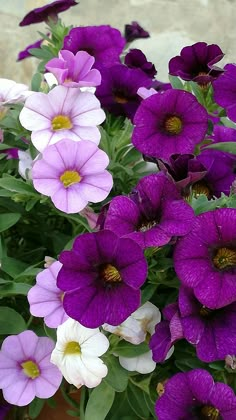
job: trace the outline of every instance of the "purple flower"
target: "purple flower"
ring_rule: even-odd
[[[220,420],[235,420],[236,416],[236,397],[232,389],[228,385],[218,382],[214,383],[212,376],[206,370],[200,369],[195,369],[191,371],[183,373],[179,373],[175,375],[166,382],[164,394],[157,400],[155,409],[159,420],[195,420],[199,419]]]
[[[24,406],[29,404],[35,397],[42,398],[49,398],[54,395],[60,385],[62,378],[60,371],[50,361],[51,353],[54,347],[54,341],[46,337],[37,337],[33,331],[27,330],[17,335],[9,336],[3,341],[2,347],[0,353],[0,387],[3,391],[3,395],[5,400],[10,403],[19,406]]]
[[[226,127],[222,125],[215,125],[213,131],[211,138],[212,138],[214,143],[225,142],[236,142],[236,131],[235,129],[230,127]]]
[[[158,80],[153,80],[152,83],[151,87],[157,92],[161,92],[165,91],[169,89],[172,89],[172,87],[170,83],[162,82]]]
[[[209,309],[221,308],[235,301],[236,297],[236,244],[235,240],[236,234],[236,209],[226,208],[222,208],[201,214],[196,218],[191,231],[177,242],[174,255],[174,266],[177,274],[181,282],[185,285],[194,289],[195,295],[199,301]]]
[[[105,323],[112,325],[119,325],[129,317],[140,305],[140,288],[146,279],[147,271],[147,264],[141,249],[135,242],[127,238],[118,238],[112,231],[104,230],[93,233],[85,233],[76,238],[71,251],[64,251],[60,256],[60,262],[64,265],[59,273],[57,283],[59,288],[65,291],[63,305],[66,312],[70,317],[78,321],[84,326],[90,328],[95,328],[100,326]]]
[[[134,122],[135,126],[132,137],[132,141],[134,145],[139,151],[145,155],[162,159],[169,161],[171,155],[179,153],[183,154],[188,153],[193,153],[196,145],[202,141],[206,135],[208,115],[204,107],[197,102],[196,98],[190,93],[182,90],[170,89],[160,94],[155,94],[142,101],[135,115]]]
[[[184,337],[187,341],[196,346],[197,356],[199,359],[209,363],[218,360],[224,360],[227,355],[235,353],[236,345],[236,302],[222,308],[214,310],[208,308],[200,303],[193,293],[192,289],[182,286],[179,292],[179,308]]]
[[[30,312],[33,316],[40,317],[44,317],[44,321],[47,326],[51,328],[56,328],[68,319],[68,317],[63,308],[63,294],[60,289],[56,286],[56,282],[57,276],[59,271],[62,266],[60,262],[58,260],[52,264],[46,269],[39,273],[36,277],[36,285],[31,288],[29,292],[27,297],[30,305]]]
[[[137,68],[142,70],[146,75],[152,79],[155,75],[157,72],[155,67],[153,63],[148,61],[145,55],[141,50],[137,49],[131,49],[126,55],[124,61],[127,67],[132,68]]]
[[[214,98],[215,102],[221,106],[226,109],[227,114],[228,118],[235,122],[236,122],[236,64],[227,64],[224,68],[224,72],[218,79],[214,81],[213,85],[214,93]]]
[[[101,82],[101,76],[99,71],[95,69],[91,69],[94,63],[95,59],[86,52],[81,50],[74,55],[71,51],[64,50],[59,51],[59,58],[54,58],[49,61],[45,66],[46,70],[52,73],[56,78],[59,84],[64,85],[70,87],[93,87],[98,86]]]
[[[27,14],[19,24],[19,26],[26,26],[32,24],[39,23],[44,21],[48,22],[48,18],[54,19],[56,22],[58,13],[65,11],[71,7],[77,5],[78,3],[73,0],[57,0],[55,1],[39,8],[34,9]]]
[[[118,64],[109,68],[100,68],[102,78],[102,82],[96,91],[96,95],[100,101],[103,108],[107,109],[110,112],[115,115],[123,115],[131,119],[133,119],[135,113],[141,101],[141,99],[137,92],[140,87],[150,87],[151,82],[150,78],[139,69],[131,69],[122,64]]]
[[[108,156],[92,142],[88,141],[82,141],[78,142],[65,138],[57,143],[47,147],[44,151],[41,158],[34,163],[32,171],[33,184],[35,189],[46,196],[50,196],[56,208],[66,213],[76,213],[82,210],[87,206],[88,202],[96,203],[104,200],[108,195],[112,187],[113,182],[111,174],[105,170],[109,162]]]
[[[180,55],[172,58],[169,63],[169,72],[171,75],[178,76],[187,81],[191,80],[196,82],[199,84],[204,85],[211,82],[223,72],[223,70],[213,65],[222,59],[224,55],[222,51],[218,45],[214,44],[208,45],[204,42],[199,42],[190,46],[184,47],[181,51]]]
[[[106,66],[111,66],[120,62],[120,55],[125,45],[125,40],[121,35],[120,31],[108,25],[103,25],[99,26],[92,26],[78,27],[71,29],[68,35],[64,38],[64,42],[63,49],[71,51],[75,54],[79,51],[82,50],[87,52],[95,58],[95,63],[94,68],[98,64]]]
[[[157,324],[155,328],[155,333],[151,337],[149,344],[150,349],[152,350],[153,356],[153,360],[158,363],[164,362],[170,353],[174,350],[173,346],[175,342],[183,338],[183,332],[177,303],[173,303],[164,308],[163,312],[165,319]]]
[[[44,40],[45,39],[41,39],[34,42],[34,43],[29,45],[23,50],[18,53],[17,61],[20,61],[24,59],[32,56],[29,50],[35,48],[40,48],[41,45]],[[49,34],[48,32],[47,37]]]
[[[192,209],[181,197],[173,182],[168,179],[161,171],[159,173],[146,176],[140,180],[130,197],[120,196],[113,198],[109,206],[105,221],[105,228],[113,231],[120,236],[124,236],[133,239],[143,248],[154,246],[161,246],[167,244],[175,236],[182,236],[189,232],[192,226],[194,217],[194,213]]]
[[[140,26],[138,22],[134,21],[133,20],[131,24],[126,24],[125,27],[125,38],[127,43],[130,42],[134,41],[134,40],[142,38],[146,38],[150,37],[150,34]]]

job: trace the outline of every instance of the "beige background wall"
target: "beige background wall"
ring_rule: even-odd
[[[198,41],[205,41],[209,43],[218,43],[226,54],[225,62],[236,62],[236,0],[80,0],[80,4],[61,14],[61,17],[66,24],[81,25],[90,25],[109,24],[123,30],[125,23],[129,23],[133,20],[137,20],[151,35],[150,39],[136,41],[132,46],[141,47],[151,61],[155,63],[161,80],[167,80],[167,71],[169,59],[180,52],[181,48]],[[16,64],[17,53],[39,38],[37,31],[44,31],[46,26],[44,23],[31,25],[27,27],[19,27],[18,24],[25,14],[32,9],[53,2],[50,0],[0,0],[0,26],[1,30],[0,43],[0,76],[22,82],[28,83],[35,68],[35,60],[30,58]]]

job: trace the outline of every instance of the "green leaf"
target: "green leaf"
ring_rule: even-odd
[[[36,419],[39,415],[45,403],[45,400],[35,397],[35,399],[30,403],[29,408],[28,414],[31,419]]]
[[[43,77],[42,74],[38,73],[35,73],[32,79],[31,84],[31,90],[36,91],[36,92],[40,91],[40,88]]]
[[[142,343],[137,345],[132,344],[123,340],[122,342],[121,340],[113,350],[113,352],[119,356],[127,357],[131,357],[130,358],[138,356],[147,352],[150,350],[147,343],[145,342]]]
[[[183,90],[184,89],[184,85],[183,84],[179,78],[175,76],[169,75],[169,80],[171,84],[171,86],[175,89],[179,89]]]
[[[147,284],[141,292],[142,294],[142,299],[141,303],[142,305],[151,299],[156,290],[158,285],[156,284]]]
[[[27,264],[24,263],[16,259],[10,257],[6,257],[4,256],[1,261],[1,270],[8,274],[13,278],[17,277],[20,274],[27,268]]]
[[[146,403],[146,401],[144,396],[144,392],[142,390],[135,386],[131,383],[129,383],[129,385],[127,389],[127,396],[129,404],[132,409],[140,419],[147,419],[149,416],[149,409]]]
[[[56,342],[57,340],[57,336],[56,329],[52,328],[50,328],[44,324],[44,329],[47,336],[52,339]]]
[[[104,420],[106,417],[113,403],[115,395],[115,391],[105,382],[103,381],[99,386],[94,389],[90,395],[87,406],[86,407],[85,416],[85,420]]]
[[[236,142],[221,142],[219,143],[215,143],[207,146],[203,149],[214,149],[230,153],[235,154],[236,154]]]
[[[123,368],[120,364],[118,358],[112,355],[110,355],[107,359],[106,357],[105,364],[107,365],[108,369],[108,374],[104,379],[104,381],[116,391],[119,392],[123,392],[126,388],[128,384],[128,371]]]
[[[36,195],[36,193],[33,187],[25,182],[19,179],[15,179],[14,177],[7,176],[0,179],[0,187],[13,192],[23,193],[27,195]]]
[[[0,307],[0,334],[8,335],[21,333],[22,332],[27,329],[26,328],[26,324],[22,316],[17,312],[13,309],[8,307]]]
[[[22,295],[26,296],[31,287],[29,284],[21,283],[15,283],[11,281],[10,282],[6,282],[4,285],[0,284],[0,296],[4,297],[5,296],[18,295]]]
[[[3,213],[1,214],[0,215],[0,232],[2,232],[8,229],[17,223],[21,216],[21,214],[19,213]]]

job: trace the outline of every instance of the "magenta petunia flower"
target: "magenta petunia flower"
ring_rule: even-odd
[[[204,42],[198,42],[190,46],[184,47],[181,51],[179,56],[174,57],[170,60],[169,65],[169,72],[171,75],[178,76],[187,81],[191,80],[203,85],[213,81],[216,78],[223,72],[223,70],[213,65],[224,57],[224,54],[218,45],[214,44],[208,45]]]
[[[223,383],[217,382],[215,383],[210,373],[202,369],[195,369],[191,371],[183,373],[179,373],[175,375],[166,382],[164,394],[157,400],[155,410],[159,420],[195,420],[199,419],[220,420],[235,420],[236,416],[236,397],[231,387]]]
[[[50,18],[57,22],[57,15],[62,12],[67,10],[71,7],[77,5],[78,3],[73,0],[57,0],[53,2],[41,7],[34,9],[27,14],[22,20],[19,24],[19,26],[27,26],[31,24],[39,23],[45,21],[47,22],[49,17]]]
[[[36,48],[40,48],[41,45],[44,40],[45,39],[41,39],[34,42],[34,43],[29,45],[23,50],[18,53],[17,61],[20,61],[24,59],[32,56],[29,51],[31,49]],[[49,34],[48,32],[47,37]]]
[[[179,308],[184,337],[187,341],[196,346],[197,356],[199,359],[209,363],[218,360],[224,360],[227,355],[235,353],[236,345],[236,304],[235,302],[222,308],[214,310],[208,308],[200,303],[193,293],[192,289],[182,286],[179,292]]]
[[[142,101],[135,115],[134,120],[135,125],[132,137],[133,144],[139,151],[145,155],[158,158],[163,159],[168,161],[171,155],[179,153],[184,154],[194,152],[195,146],[203,140],[207,132],[207,128],[208,114],[204,107],[198,103],[197,99],[190,93],[182,90],[173,89],[169,89],[161,94],[155,94]]]
[[[56,208],[66,213],[77,213],[86,207],[89,202],[97,203],[105,199],[111,190],[113,182],[111,174],[105,170],[109,162],[108,156],[93,143],[88,141],[75,142],[69,139],[64,139],[59,142],[46,148],[42,155],[42,159],[37,160],[33,165],[32,174],[33,184],[36,190],[45,195],[50,196]]]
[[[27,330],[17,335],[8,336],[3,342],[0,354],[0,386],[5,400],[10,403],[19,406],[24,406],[29,404],[35,397],[42,398],[50,398],[56,392],[60,385],[62,378],[61,374],[57,367],[50,362],[50,358],[55,344],[52,340],[46,337],[39,337],[32,331]]]
[[[161,171],[159,173],[146,176],[141,179],[129,197],[119,196],[112,199],[107,212],[104,227],[113,231],[120,236],[128,237],[134,240],[143,248],[154,246],[161,246],[167,244],[175,236],[182,236],[189,232],[192,226],[194,218],[194,213],[192,208],[182,198],[173,182],[168,179]]]
[[[88,140],[98,144],[101,136],[97,125],[103,122],[105,118],[105,113],[100,107],[100,103],[93,93],[87,92],[81,92],[80,89],[76,89],[63,86],[55,86],[48,94],[37,92],[33,94],[26,100],[25,105],[19,116],[22,126],[28,130],[32,131],[31,138],[32,142],[36,148],[41,152],[48,146],[55,143],[64,138],[69,138],[75,141]]]
[[[134,21],[133,20],[131,24],[126,24],[124,29],[126,42],[131,42],[137,39],[145,38],[149,38],[150,36],[149,32],[148,32],[141,27],[138,22]]]
[[[52,73],[56,77],[58,84],[70,87],[94,87],[100,85],[101,81],[101,75],[99,71],[95,69],[91,69],[95,61],[95,59],[85,51],[78,51],[75,55],[70,51],[64,50],[59,51],[59,58],[54,58],[49,61],[45,66],[46,70]]]
[[[125,65],[130,68],[137,68],[143,71],[146,75],[152,79],[156,74],[157,72],[155,66],[152,62],[147,61],[147,59],[144,53],[139,49],[131,49],[126,55],[124,61]]]
[[[228,208],[223,208],[200,214],[195,220],[191,231],[185,237],[180,239],[176,246],[174,254],[174,266],[177,274],[181,282],[185,285],[194,289],[195,295],[199,301],[209,309],[221,308],[234,302],[236,298],[236,245],[235,241],[236,233],[236,209]]]
[[[82,50],[87,52],[95,58],[95,62],[94,67],[98,64],[106,66],[111,66],[116,63],[120,63],[120,55],[125,45],[125,40],[122,36],[119,30],[108,25],[102,25],[100,26],[88,26],[72,28],[69,33],[64,39],[63,49],[71,51],[75,54],[79,51]]]
[[[141,248],[135,242],[128,238],[118,238],[112,231],[104,230],[93,233],[86,233],[77,237],[74,243],[72,251],[63,251],[59,259],[63,266],[58,275],[57,284],[59,288],[65,292],[63,303],[64,308],[67,314],[72,318],[78,321],[84,326],[90,328],[95,328],[100,326],[105,323],[112,325],[119,325],[129,317],[140,305],[140,288],[146,279],[147,271],[147,264]]]
[[[160,322],[156,325],[154,334],[151,337],[149,344],[151,350],[153,355],[153,360],[158,363],[164,362],[173,353],[174,349],[173,345],[178,341],[183,338],[183,331],[179,311],[177,302],[172,304],[170,304],[163,309],[163,314],[165,319]]]
[[[236,131],[234,128],[228,127],[221,125],[214,125],[214,128],[211,136],[210,136],[214,143],[227,142],[236,142]]]
[[[227,64],[224,68],[224,72],[218,79],[214,81],[213,85],[214,93],[214,98],[215,102],[221,106],[226,110],[228,118],[235,122],[236,122],[236,64]]]
[[[46,269],[39,273],[36,277],[36,285],[32,287],[28,293],[27,297],[30,305],[30,313],[34,316],[39,317],[43,317],[46,325],[51,328],[56,328],[68,319],[68,315],[65,313],[62,302],[63,298],[63,294],[56,284],[57,276],[60,269],[62,265],[58,260],[52,264]]]
[[[107,109],[110,112],[115,115],[124,115],[132,120],[138,107],[141,101],[141,97],[136,93],[140,87],[150,87],[151,83],[151,79],[140,69],[129,68],[121,63],[108,68],[100,68],[102,78],[102,82],[96,91],[96,95],[101,102],[103,108]]]

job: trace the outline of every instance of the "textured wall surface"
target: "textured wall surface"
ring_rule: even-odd
[[[209,43],[218,43],[226,54],[223,62],[236,62],[236,32],[235,28],[236,10],[236,0],[80,0],[80,4],[61,14],[61,17],[66,24],[81,25],[89,25],[110,24],[123,31],[124,24],[129,23],[133,20],[137,20],[151,34],[151,38],[137,41],[131,46],[140,47],[146,53],[147,57],[155,63],[161,80],[167,80],[167,71],[169,59],[180,52],[181,48],[198,41],[205,41]],[[36,59],[29,58],[21,62],[16,62],[17,53],[40,37],[37,31],[43,31],[47,27],[44,23],[31,25],[27,27],[18,27],[19,22],[27,12],[34,8],[39,7],[51,2],[51,0],[10,0],[6,1],[0,0],[0,25],[1,29],[0,46],[0,76],[16,80],[18,82],[29,82],[36,65]]]

